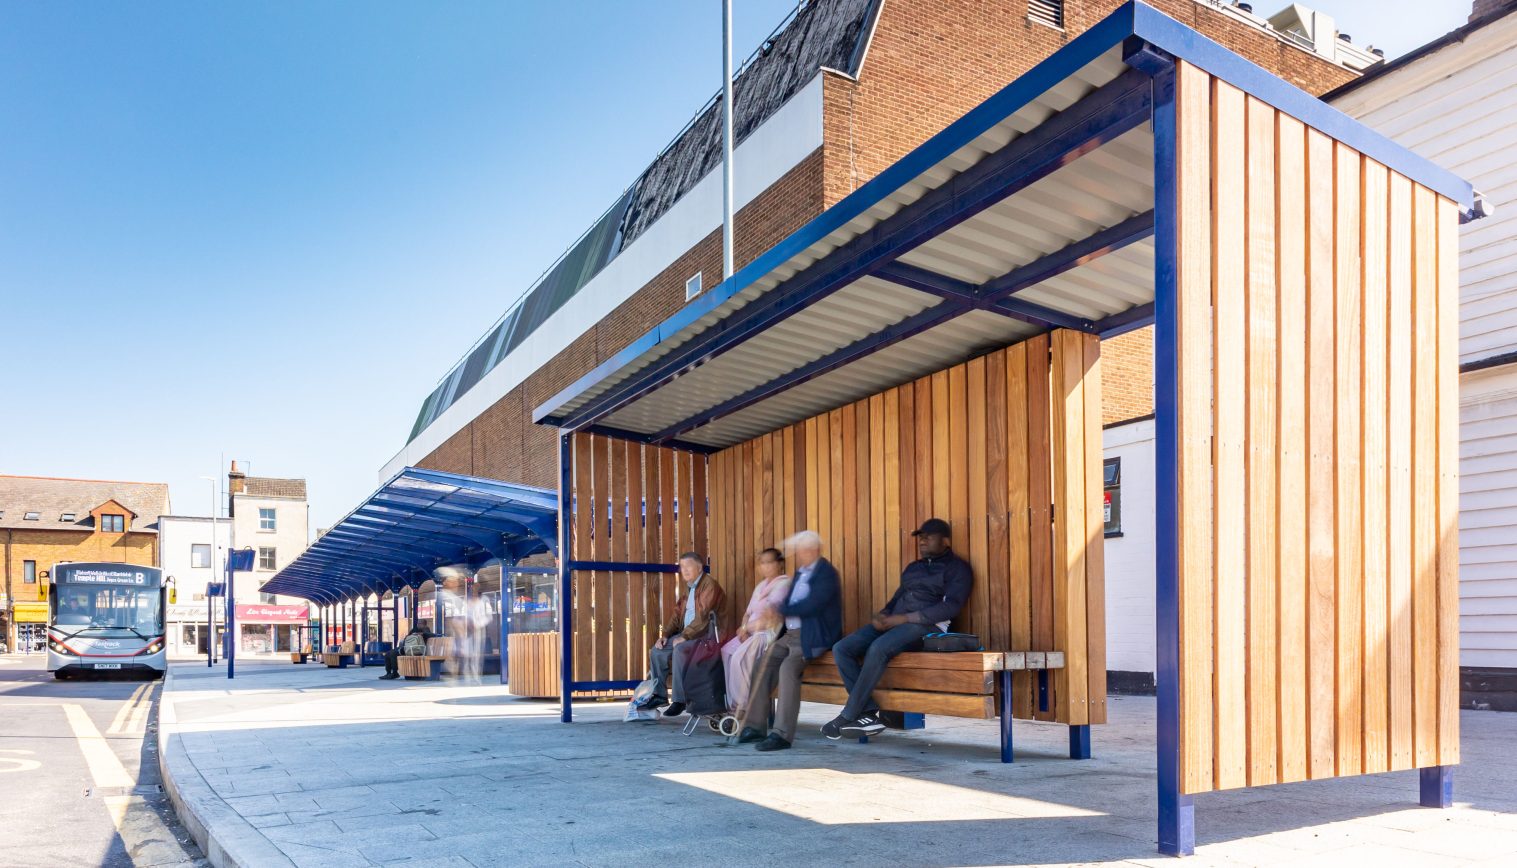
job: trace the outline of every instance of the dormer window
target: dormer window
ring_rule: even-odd
[[[100,519],[100,530],[103,532],[120,533],[124,532],[125,526],[125,519],[124,515],[118,514],[101,514]]]
[[[29,521],[36,521],[40,520],[40,512],[34,511],[29,511],[24,514],[24,520]]]
[[[77,519],[76,513],[70,512],[61,513],[60,521],[70,523],[75,522]]]

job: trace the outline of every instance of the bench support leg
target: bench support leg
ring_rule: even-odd
[[[1422,807],[1441,808],[1448,808],[1452,806],[1453,798],[1453,766],[1434,766],[1420,768],[1420,803]]]
[[[1091,759],[1090,729],[1089,725],[1070,725],[1069,730],[1069,736],[1070,758],[1076,760]]]
[[[1046,713],[1049,709],[1048,669],[1039,669],[1037,675],[1038,710]]]
[[[1001,763],[1014,763],[1013,736],[1013,673],[1007,669],[998,673],[1000,696],[1000,735]]]

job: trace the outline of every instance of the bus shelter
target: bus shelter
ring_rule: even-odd
[[[320,610],[319,646],[348,640],[367,644],[370,611],[377,615],[378,641],[384,641],[384,612],[387,595],[391,619],[390,642],[398,644],[401,632],[403,597],[408,597],[404,616],[414,620],[419,616],[418,593],[426,583],[438,586],[438,570],[453,569],[469,573],[497,567],[503,574],[523,570],[551,571],[551,567],[520,567],[520,562],[535,555],[556,553],[558,506],[555,492],[483,478],[405,467],[260,588],[265,593],[298,596],[312,601]],[[499,646],[502,682],[509,678],[509,639],[503,636]],[[432,612],[437,632],[442,633],[445,612],[434,596]],[[471,593],[466,582],[462,593]]]
[[[1104,582],[1101,510],[1101,338],[1155,325],[1157,462],[1158,838],[1162,853],[1191,853],[1195,793],[1418,767],[1424,805],[1448,805],[1459,749],[1457,642],[1457,226],[1475,215],[1471,186],[1150,7],[1129,3],[537,409],[534,420],[560,429],[561,636],[559,689],[567,722],[575,693],[632,685],[674,590],[666,565],[683,549],[702,551],[740,602],[751,588],[750,557],[803,527],[820,531],[844,579],[846,629],[888,600],[918,520],[942,516],[976,572],[975,594],[960,622],[995,650],[1059,650],[1066,655],[1048,710],[1040,711],[1025,680],[1014,683],[1016,713],[1084,727],[1105,721]]]

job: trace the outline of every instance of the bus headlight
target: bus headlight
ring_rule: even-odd
[[[137,654],[138,656],[151,655],[157,653],[163,649],[164,645],[164,636],[155,637],[141,650]]]
[[[70,656],[79,656],[76,652],[69,648],[60,641],[50,636],[48,639],[48,648],[55,653]]]

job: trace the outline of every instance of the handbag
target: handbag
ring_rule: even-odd
[[[950,632],[936,632],[927,634],[923,638],[923,650],[930,652],[962,652],[983,651],[983,646],[978,636],[974,634]]]

